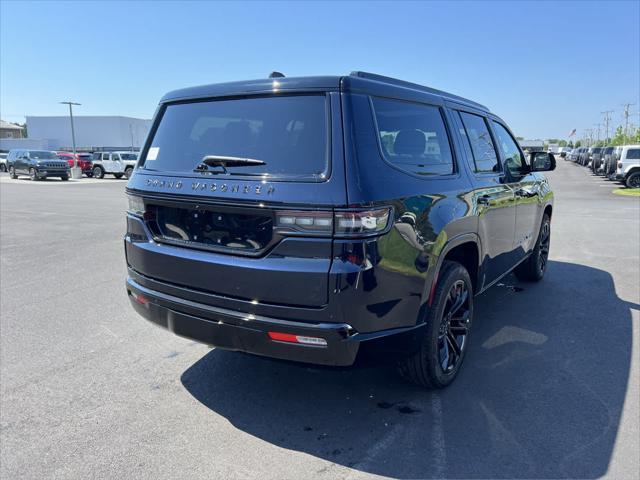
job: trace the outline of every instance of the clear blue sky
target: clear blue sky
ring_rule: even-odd
[[[200,84],[265,77],[273,69],[289,75],[345,74],[353,70],[367,70],[443,89],[484,103],[508,122],[516,134],[532,138],[564,137],[574,127],[579,132],[602,120],[601,111],[614,109],[614,123],[621,122],[622,102],[640,103],[640,2],[500,2],[404,3],[396,2],[320,3],[94,2],[0,2],[0,117],[10,121],[23,121],[24,115],[66,115],[66,109],[57,101],[69,99],[83,103],[75,112],[80,115],[122,115],[150,118],[160,97],[169,90]]]

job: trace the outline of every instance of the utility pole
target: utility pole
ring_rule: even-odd
[[[597,133],[596,142],[597,144],[600,140],[600,135],[601,125],[602,124],[598,123],[593,125],[597,127]]]
[[[622,105],[624,108],[623,114],[625,119],[624,131],[623,144],[626,144],[627,142],[628,128],[630,112],[629,111],[630,107],[635,105],[636,104],[627,103]]]
[[[593,129],[586,129],[585,132],[586,136],[585,140],[587,141],[587,146],[590,147],[592,146],[593,140]]]
[[[72,143],[74,158],[74,162],[72,172],[72,178],[81,178],[82,173],[80,172],[78,173],[78,166],[76,153],[75,132],[74,127],[73,114],[72,109],[73,105],[78,106],[82,104],[76,102],[68,101],[59,102],[59,104],[65,104],[69,106],[69,110],[71,129],[72,139]]]
[[[129,124],[130,135],[131,139],[131,152],[134,152],[134,140],[132,124]]]
[[[605,145],[608,145],[609,137],[609,130],[610,114],[613,113],[613,110],[609,110],[611,111],[605,111],[600,113],[604,115],[605,135]]]

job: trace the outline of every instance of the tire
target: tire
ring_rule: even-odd
[[[459,371],[463,362],[468,344],[473,316],[473,292],[471,280],[466,269],[457,262],[445,261],[440,271],[432,305],[426,315],[424,332],[419,351],[398,363],[398,370],[401,376],[411,382],[430,389],[444,388],[453,382]]]
[[[64,175],[60,177],[62,181],[67,181],[69,180],[69,176],[68,175]]]
[[[104,178],[104,170],[103,168],[99,166],[95,166],[92,170],[92,176],[96,178],[100,179]]]
[[[133,173],[133,167],[127,167],[125,170],[124,174],[127,180],[128,179],[129,179]]]
[[[0,164],[0,171],[2,172],[6,172],[7,170],[7,166],[4,164]]]
[[[10,178],[13,179],[17,179],[18,177],[16,173],[15,172],[15,168],[14,166],[10,166],[9,169]]]
[[[39,179],[37,175],[36,169],[34,167],[30,167],[32,168],[29,168],[29,176],[32,181],[38,181]]]
[[[123,177],[123,173],[115,173],[113,174],[116,179],[121,179]]]
[[[93,172],[91,171],[87,171],[89,172],[84,172],[87,177],[88,178],[92,178],[93,176]]]
[[[550,242],[550,219],[549,215],[545,213],[542,220],[537,241],[533,250],[528,258],[514,269],[514,273],[519,280],[523,281],[536,282],[541,280],[544,276],[548,262],[548,258]]]
[[[632,173],[626,178],[625,183],[628,188],[640,188],[640,171],[637,171]]]

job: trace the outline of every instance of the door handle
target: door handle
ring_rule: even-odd
[[[490,201],[490,196],[488,195],[481,195],[477,200],[478,205],[489,205]]]
[[[527,198],[535,196],[536,194],[535,192],[521,188],[518,189],[514,191],[515,195],[520,197]]]

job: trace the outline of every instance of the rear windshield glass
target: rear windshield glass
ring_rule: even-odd
[[[223,166],[200,166],[202,170],[218,173],[226,169],[229,174],[283,177],[312,177],[316,179],[325,178],[328,166],[327,115],[326,99],[324,95],[262,97],[174,104],[167,105],[144,160],[144,169],[158,171],[192,172],[203,163],[204,157],[233,157],[250,160],[254,164],[235,165]]]
[[[32,159],[58,159],[58,157],[54,152],[48,151],[30,151],[28,156]]]

